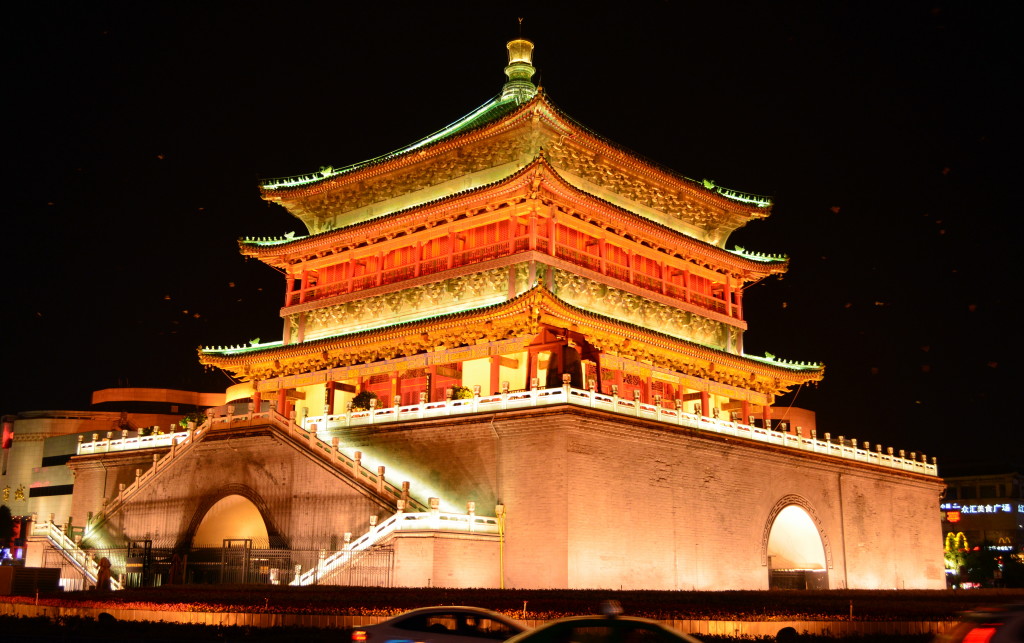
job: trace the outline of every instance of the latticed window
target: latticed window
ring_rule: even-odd
[[[690,289],[692,293],[710,296],[712,283],[710,279],[695,275],[691,275],[690,280]]]
[[[386,255],[384,265],[385,270],[412,264],[415,258],[414,249],[411,245],[393,250]]]
[[[628,253],[620,247],[606,242],[605,247],[605,270],[607,275],[624,280],[628,280],[629,271],[628,266]]]
[[[353,263],[353,276],[358,277],[370,274],[375,274],[377,270],[378,257],[372,255],[356,259]]]
[[[655,259],[640,255],[635,255],[634,260],[634,271],[659,280],[661,276],[661,269],[660,262]]]
[[[422,247],[422,260],[420,270],[420,274],[424,275],[438,272],[447,269],[448,265],[448,258],[450,250],[450,238],[447,236],[438,237],[424,243]]]

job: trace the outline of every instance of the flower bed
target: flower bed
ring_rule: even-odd
[[[573,615],[596,613],[602,600],[618,599],[627,614],[660,620],[693,619],[763,621],[796,620],[847,620],[852,612],[854,620],[941,620],[955,618],[958,612],[989,604],[1024,601],[1024,590],[920,591],[782,591],[682,592],[582,590],[462,590],[427,588],[357,588],[330,586],[308,587],[182,585],[143,589],[130,589],[114,593],[74,592],[39,595],[40,606],[111,608],[188,612],[229,612],[389,616],[423,605],[442,604],[476,605],[524,619],[547,620]],[[34,597],[0,597],[3,601],[15,603],[36,603]]]

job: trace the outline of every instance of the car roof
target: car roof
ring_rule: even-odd
[[[444,613],[456,611],[473,613],[482,616],[493,617],[516,624],[528,630],[527,626],[514,618],[489,609],[472,606],[450,605],[442,605],[440,606],[431,606],[418,608],[396,615],[390,618],[398,618],[402,617],[426,614]]]
[[[563,627],[579,626],[606,627],[625,626],[631,623],[640,624],[669,632],[683,640],[695,643],[700,643],[697,639],[666,626],[658,621],[646,618],[620,615],[615,616],[590,615],[582,616],[568,617],[549,622],[534,629],[517,635],[505,641],[505,643],[513,643],[520,640],[529,640],[531,636],[538,636],[542,638],[546,630],[553,630]]]
[[[472,606],[450,605],[443,605],[439,606],[432,606],[417,608],[402,613],[401,615],[417,613],[441,612],[450,611],[467,611],[479,613],[496,614],[503,616],[501,614],[488,609]]]

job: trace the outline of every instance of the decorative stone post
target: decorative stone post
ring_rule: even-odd
[[[475,515],[476,513],[475,502],[473,501],[468,501],[467,504],[467,514],[471,516]]]

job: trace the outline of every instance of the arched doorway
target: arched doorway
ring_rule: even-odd
[[[817,524],[805,508],[795,504],[785,505],[773,518],[767,540],[767,561],[769,572],[769,589],[828,589],[827,561],[825,548]]]
[[[268,582],[264,577],[269,573],[268,559],[269,535],[267,526],[259,509],[252,501],[242,495],[232,494],[223,497],[209,507],[195,531],[192,539],[189,560],[189,578],[191,582],[204,583],[237,583]]]
[[[254,547],[264,548],[268,547],[269,541],[268,529],[258,508],[248,499],[240,495],[234,494],[222,498],[212,505],[203,517],[192,539],[192,547],[222,547],[225,540],[250,540]]]

